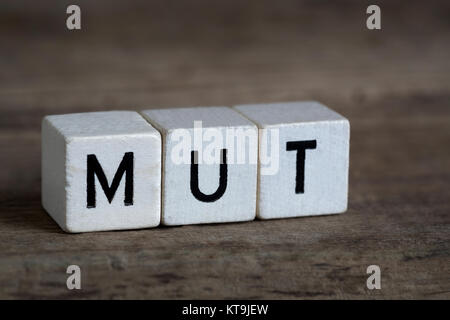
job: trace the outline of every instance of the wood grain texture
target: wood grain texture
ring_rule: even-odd
[[[382,9],[382,31],[365,30],[365,1],[227,1],[213,6],[204,0],[181,3],[173,1],[155,2],[79,1],[84,16],[82,32],[70,32],[65,29],[65,1],[43,1],[33,6],[22,1],[2,1],[0,5],[0,112],[0,298],[14,299],[19,298],[265,298],[288,299],[313,298],[450,298],[450,41],[450,4],[445,1],[378,2]],[[43,115],[72,112],[205,105],[225,105],[296,100],[319,100],[347,117],[351,123],[349,211],[343,215],[216,225],[188,226],[142,230],[69,235],[62,232],[40,206],[40,122]],[[77,263],[82,269],[82,290],[74,292],[66,290],[66,266]],[[372,264],[380,265],[382,272],[382,290],[366,290],[366,267]]]

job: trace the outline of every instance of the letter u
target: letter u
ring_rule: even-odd
[[[198,155],[198,151],[191,151],[190,184],[191,191],[195,198],[200,201],[205,202],[213,202],[221,198],[225,192],[227,187],[227,157],[226,159],[227,150],[222,148],[221,152],[222,160],[220,166],[220,172],[219,185],[217,189],[213,194],[207,195],[201,192],[199,188],[198,173],[198,163],[197,159]]]

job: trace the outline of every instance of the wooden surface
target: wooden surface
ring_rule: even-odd
[[[450,7],[448,1],[378,2],[382,9],[382,31],[370,31],[365,28],[365,1],[226,1],[212,4],[206,1],[170,2],[78,1],[82,9],[82,31],[70,32],[65,29],[65,1],[43,1],[33,7],[23,1],[2,1],[0,5],[0,164],[0,298],[161,298],[264,298],[287,299],[316,298],[450,298],[450,26]],[[301,100],[320,100],[351,120],[351,144],[349,210],[343,215],[217,225],[208,225],[69,235],[62,232],[40,206],[40,122],[43,115],[72,112],[181,106],[216,105]],[[82,291],[66,290],[66,266],[78,264],[82,271]],[[366,267],[373,264],[380,265],[382,274],[382,290],[370,291],[366,288]]]

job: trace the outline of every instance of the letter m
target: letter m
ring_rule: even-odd
[[[87,157],[87,208],[96,208],[96,202],[95,176],[97,176],[99,182],[110,204],[111,203],[118,188],[124,174],[125,174],[125,192],[124,205],[126,206],[133,205],[133,175],[134,159],[133,152],[126,152],[114,176],[111,186],[109,186],[108,181],[102,168],[95,154],[89,154]]]

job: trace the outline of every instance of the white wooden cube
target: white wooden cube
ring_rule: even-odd
[[[154,227],[160,224],[161,168],[161,137],[158,131],[136,112],[122,111],[112,111],[45,116],[42,123],[42,204],[45,209],[59,225],[66,232],[84,232]]]
[[[234,106],[236,110],[257,124],[260,129],[258,193],[258,218],[265,219],[281,218],[340,213],[347,210],[350,124],[347,119],[318,102],[293,102],[281,103]]]
[[[257,127],[243,116],[228,107],[196,107],[193,108],[157,109],[142,111],[143,116],[161,132],[163,138],[162,209],[162,225],[177,225],[233,222],[254,220],[256,213],[257,164]],[[240,138],[244,138],[244,142],[228,137],[237,132],[241,132]],[[237,158],[244,155],[248,157],[243,161]],[[235,140],[235,147],[230,146]]]

